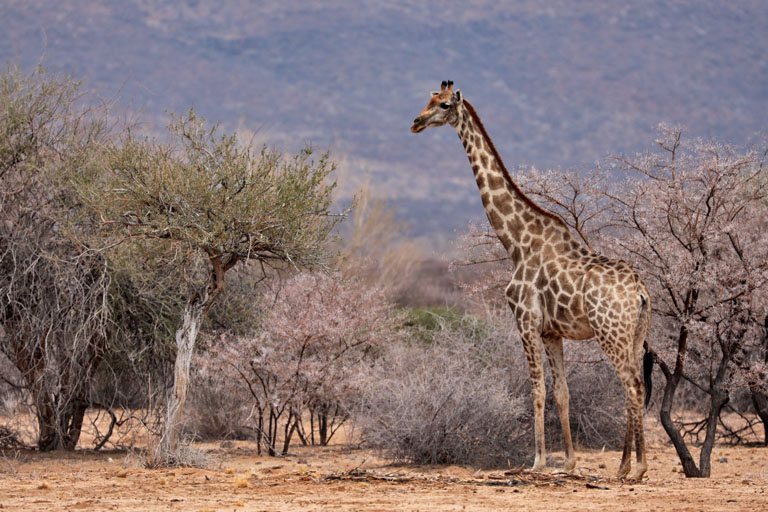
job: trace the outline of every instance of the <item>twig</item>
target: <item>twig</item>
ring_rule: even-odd
[[[6,462],[16,478],[19,479],[19,476],[17,472],[5,453],[5,451],[2,451],[2,456],[5,461]]]

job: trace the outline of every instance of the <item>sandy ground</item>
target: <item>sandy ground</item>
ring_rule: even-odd
[[[566,476],[554,470],[542,475],[529,472],[479,471],[466,467],[430,467],[389,464],[373,452],[336,446],[324,448],[297,447],[290,456],[280,459],[255,456],[253,444],[246,442],[200,445],[214,457],[213,469],[182,468],[170,470],[139,469],[125,453],[22,453],[0,459],[0,509],[4,511],[105,510],[137,511],[158,510],[200,511],[347,510],[383,511],[406,510],[440,511],[457,510],[666,510],[687,511],[710,510],[768,510],[768,448],[717,446],[713,455],[713,476],[709,479],[685,479],[673,449],[663,442],[654,443],[649,450],[650,471],[643,483],[625,483],[611,478],[618,466],[619,452],[581,452],[575,476]],[[563,461],[555,456],[553,462]]]

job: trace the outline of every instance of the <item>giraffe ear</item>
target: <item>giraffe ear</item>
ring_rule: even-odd
[[[461,92],[460,90],[456,90],[454,94],[455,101],[458,103],[459,103],[462,101],[462,97]]]
[[[437,91],[432,91],[431,94],[431,96],[435,96],[439,94],[441,94]]]

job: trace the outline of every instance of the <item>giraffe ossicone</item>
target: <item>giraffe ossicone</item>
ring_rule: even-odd
[[[587,249],[573,236],[561,218],[537,205],[521,191],[512,179],[472,105],[463,98],[459,90],[453,91],[453,81],[443,81],[439,92],[433,93],[426,107],[414,121],[410,131],[417,134],[427,128],[450,124],[456,131],[468,156],[488,219],[514,264],[514,272],[505,292],[519,329],[529,367],[533,396],[535,437],[534,470],[546,467],[544,424],[545,384],[541,349],[546,352],[552,373],[555,398],[560,414],[566,456],[565,469],[571,471],[577,464],[569,426],[569,396],[563,360],[563,339],[582,340],[596,338],[613,365],[626,393],[627,425],[623,452],[618,474],[623,478],[630,473],[632,445],[636,446],[636,466],[629,479],[639,481],[647,470],[644,430],[644,397],[650,393],[650,377],[653,361],[647,339],[651,318],[650,295],[635,271],[624,261],[606,258]]]

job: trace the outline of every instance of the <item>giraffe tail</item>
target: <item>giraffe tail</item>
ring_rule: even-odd
[[[653,352],[646,348],[643,358],[643,373],[645,389],[645,395],[644,406],[647,410],[651,397],[652,389],[652,376],[654,361],[654,356]]]
[[[650,300],[644,294],[640,295],[642,301],[641,310],[640,321],[645,320],[645,328],[642,329],[644,354],[643,356],[642,365],[645,393],[644,407],[647,409],[651,398],[652,390],[652,377],[654,361],[654,353],[651,349],[648,339],[650,337],[651,325],[651,311]]]

